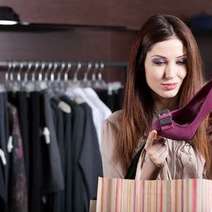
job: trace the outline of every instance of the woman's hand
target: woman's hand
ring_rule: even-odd
[[[147,138],[146,144],[144,148],[145,148],[146,152],[146,157],[150,159],[157,167],[161,167],[163,166],[168,154],[168,147],[165,141],[166,141],[165,138],[163,138],[157,135],[157,131],[156,130],[152,130],[149,134]]]

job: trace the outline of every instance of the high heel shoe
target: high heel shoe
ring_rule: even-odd
[[[195,134],[197,129],[201,123],[212,110],[212,80],[211,80],[199,90],[195,96],[191,100],[187,105],[179,109],[171,111],[167,110],[163,111],[158,115],[158,119],[155,120],[152,125],[152,129],[156,129],[160,136],[176,140],[189,140],[193,138]]]

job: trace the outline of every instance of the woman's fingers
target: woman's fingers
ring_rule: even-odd
[[[163,166],[165,160],[168,154],[168,148],[165,142],[165,139],[162,137],[158,135],[156,130],[152,130],[149,134],[147,138],[145,148],[147,157],[149,157],[152,162],[157,166],[159,167]]]
[[[152,130],[149,134],[147,138],[145,147],[146,151],[150,146],[157,144],[165,144],[165,139],[162,137],[158,135],[156,130]]]
[[[157,131],[156,130],[152,130],[149,134],[147,138],[145,149],[146,149],[153,144],[154,140],[157,138]]]

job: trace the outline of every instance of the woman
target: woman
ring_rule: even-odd
[[[208,178],[210,166],[210,155],[208,138],[206,134],[206,129],[208,125],[208,119],[203,121],[192,141],[177,141],[164,138],[160,138],[155,130],[151,131],[151,124],[154,119],[161,110],[166,109],[172,110],[185,105],[190,100],[203,84],[202,64],[200,54],[195,40],[190,30],[179,18],[169,15],[156,15],[151,17],[142,27],[134,44],[131,49],[124,102],[123,110],[115,112],[105,121],[102,133],[102,144],[101,148],[103,164],[104,176],[113,177],[124,178],[132,161],[136,154],[140,157],[136,165],[136,179],[172,179],[195,178]]]

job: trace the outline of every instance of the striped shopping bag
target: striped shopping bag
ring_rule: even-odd
[[[212,212],[212,180],[195,179],[173,180],[139,180],[115,179],[105,178],[98,178],[98,186],[96,206],[96,212]]]

